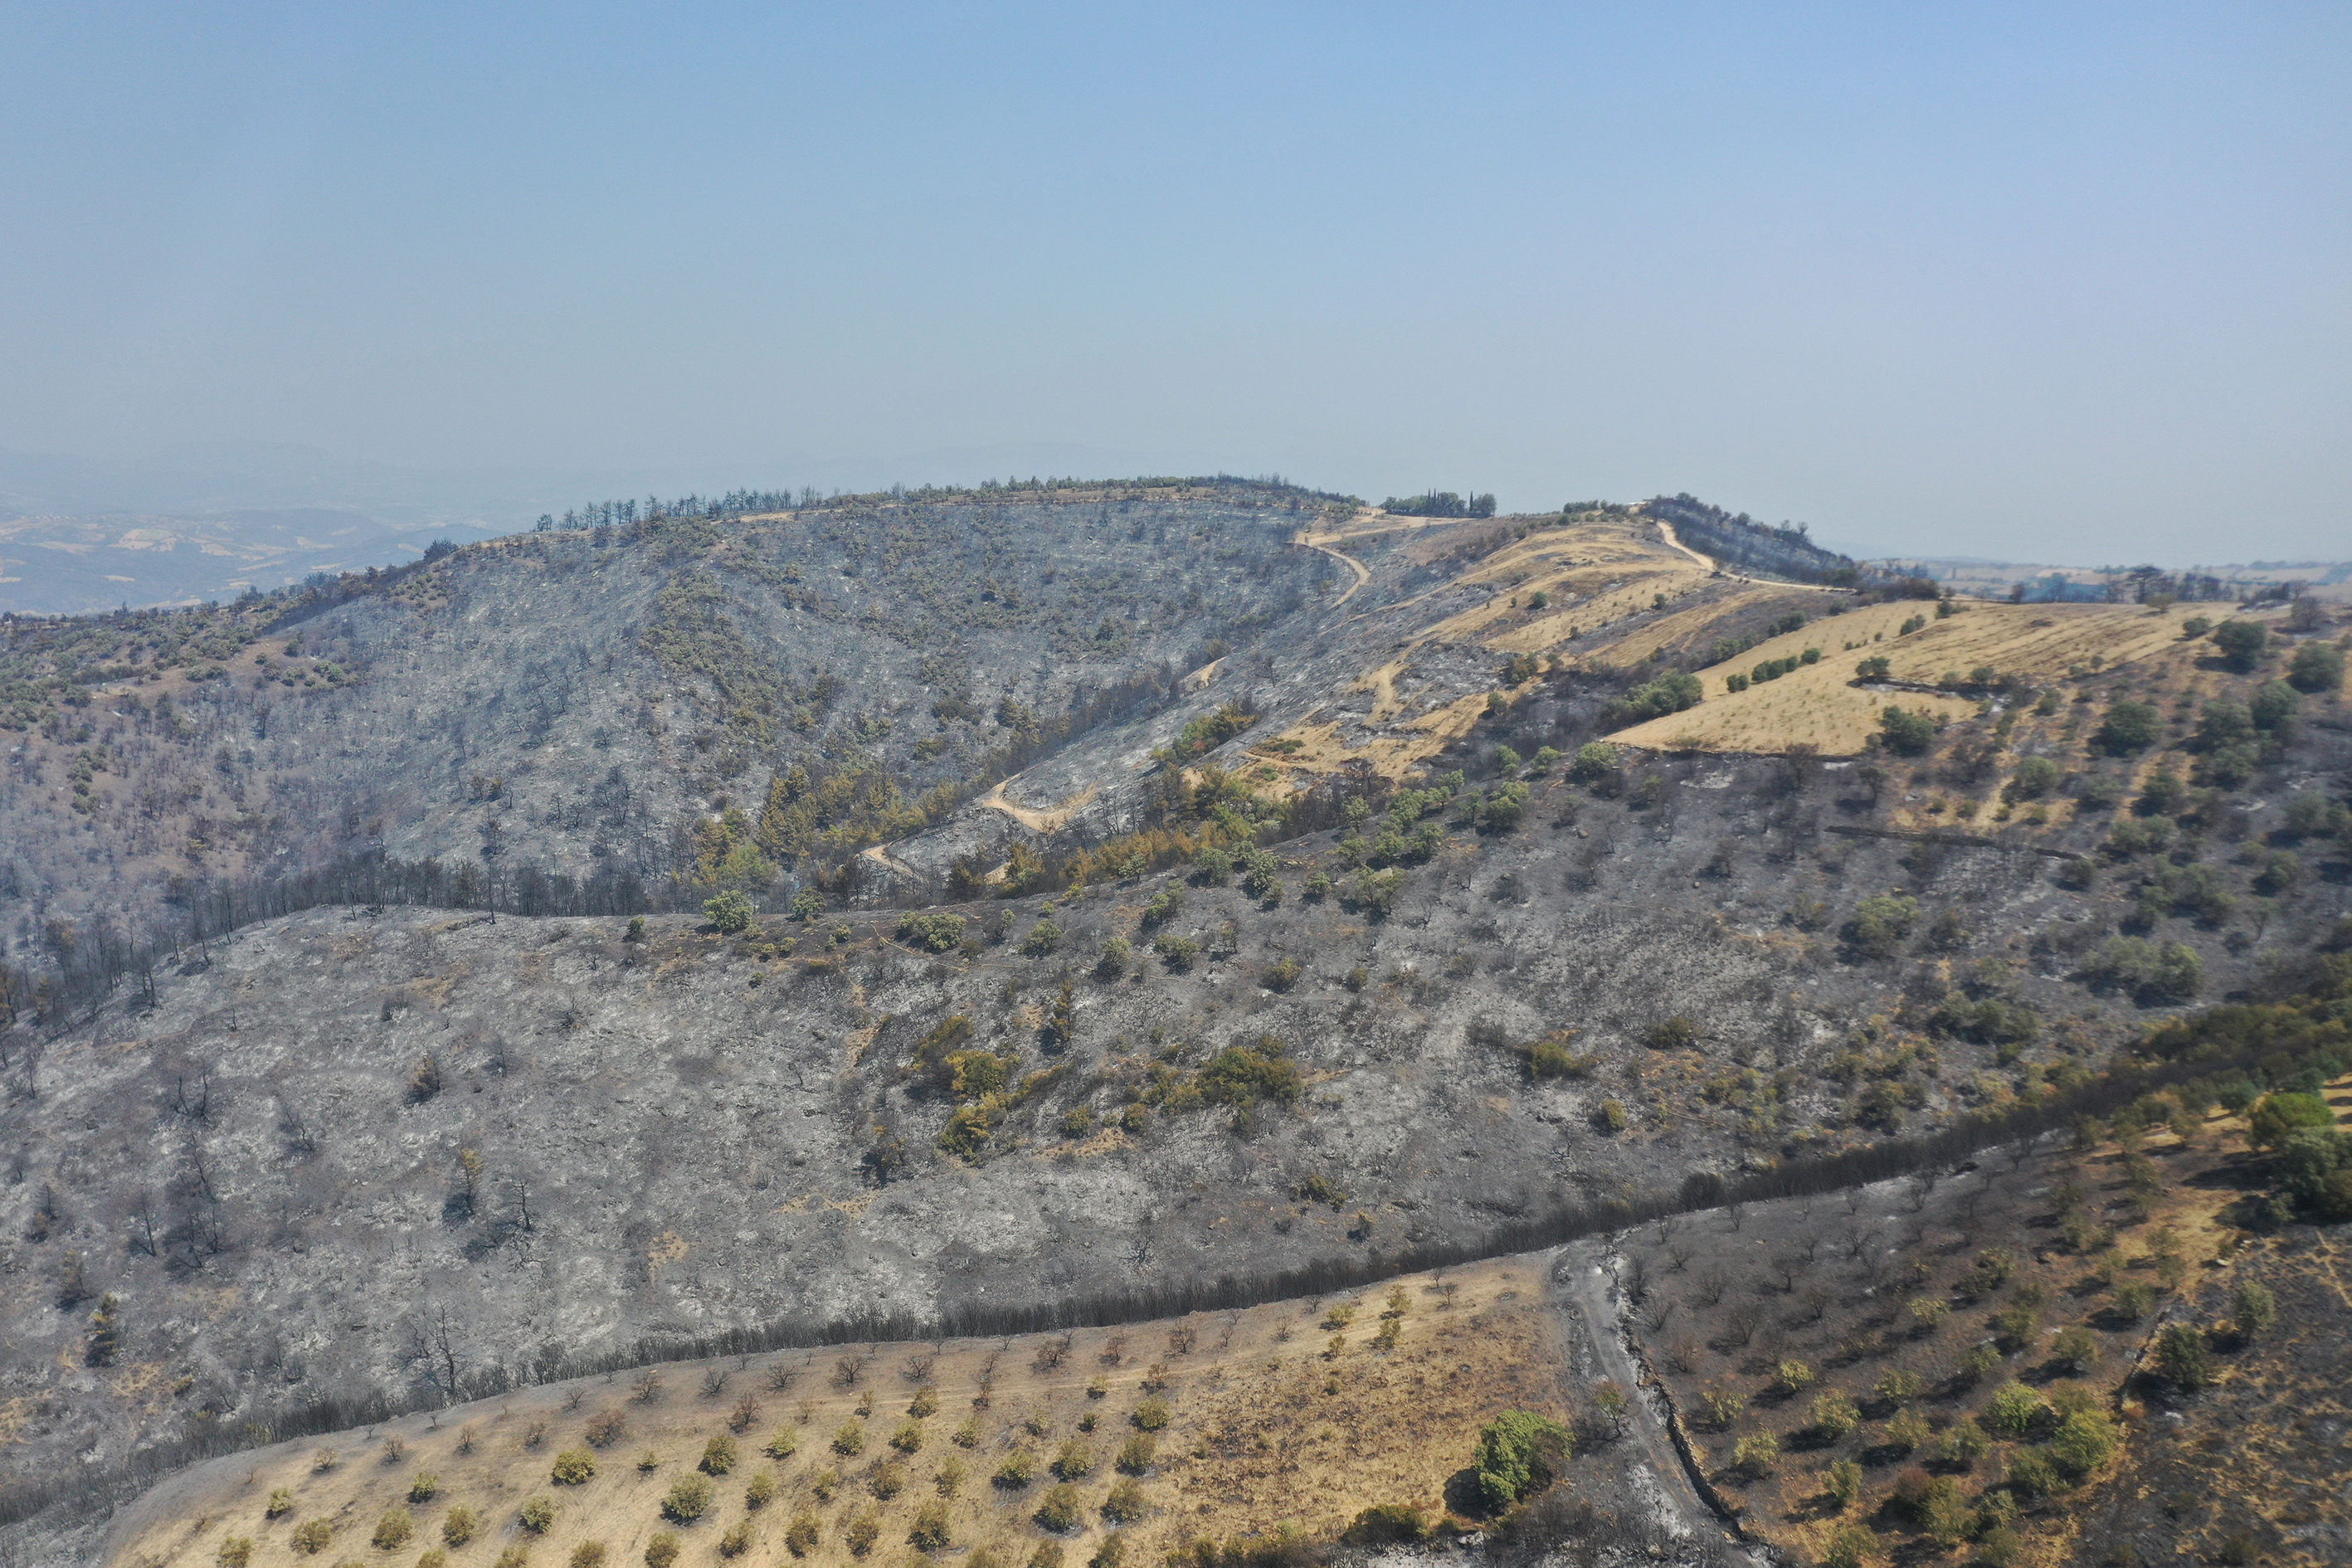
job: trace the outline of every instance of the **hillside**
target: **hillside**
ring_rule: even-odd
[[[2329,613],[2171,609],[1989,605],[1720,574],[1628,509],[1464,521],[1392,517],[1276,486],[1160,483],[856,500],[784,514],[659,517],[625,529],[528,535],[226,609],[8,626],[10,956],[0,1267],[33,1285],[0,1307],[14,1385],[0,1421],[11,1479],[118,1478],[137,1455],[302,1413],[487,1396],[596,1361],[689,1352],[723,1333],[1003,1311],[1149,1311],[1229,1277],[1237,1300],[1454,1257],[1523,1250],[1627,1194],[1703,1205],[1709,1184],[1794,1170],[1984,1114],[2063,1109],[2157,1020],[2212,1002],[2272,996],[2338,931],[2351,750]],[[106,1373],[84,1364],[94,1302],[110,1292],[121,1352]]]

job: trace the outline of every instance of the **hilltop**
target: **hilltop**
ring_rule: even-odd
[[[1644,507],[1479,520],[1394,516],[1284,486],[1175,480],[751,507],[518,536],[215,610],[7,624],[9,895],[7,1269],[38,1284],[0,1312],[23,1388],[0,1422],[12,1474],[44,1482],[312,1411],[440,1403],[777,1324],[934,1323],[971,1310],[1144,1313],[1227,1278],[1239,1297],[1528,1245],[1628,1195],[1681,1202],[1964,1123],[2061,1115],[2158,1021],[2208,1004],[2281,995],[2332,941],[2347,860],[2340,621],[2324,602],[2053,606],[1967,601],[1794,554],[1728,567]],[[111,1293],[121,1349],[106,1373],[83,1364],[95,1300]]]

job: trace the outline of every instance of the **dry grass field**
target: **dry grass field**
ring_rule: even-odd
[[[1699,672],[1706,695],[1697,708],[1636,725],[1612,738],[1622,743],[1657,749],[1771,752],[1808,744],[1823,755],[1852,755],[1864,749],[1889,702],[1953,720],[1976,712],[1977,702],[1955,694],[1876,691],[1853,685],[1858,661],[1876,655],[1889,658],[1889,679],[1912,686],[1968,679],[1982,669],[2044,684],[2125,665],[2189,660],[2210,652],[2210,645],[2185,642],[2180,630],[2189,610],[2152,611],[2138,605],[2021,605],[1977,603],[1943,620],[1919,601],[1895,601],[1822,618]],[[1727,690],[1726,679],[1769,660],[1801,656],[1808,647],[1820,650],[1821,661],[1737,693]],[[1906,635],[1902,625],[1922,616],[1925,625]]]
[[[689,1363],[538,1388],[357,1432],[238,1455],[186,1472],[123,1514],[110,1560],[134,1568],[292,1568],[349,1563],[461,1568],[635,1568],[667,1531],[685,1564],[923,1561],[918,1552],[984,1548],[1008,1568],[1040,1561],[1082,1563],[1117,1530],[1129,1563],[1154,1563],[1190,1540],[1261,1537],[1285,1529],[1328,1539],[1372,1502],[1412,1502],[1441,1511],[1447,1479],[1469,1461],[1480,1425],[1506,1407],[1567,1415],[1559,1329],[1545,1304],[1541,1258],[1495,1262],[1312,1300],[1076,1333],[919,1344],[851,1345]],[[664,1499],[708,1480],[709,1502],[690,1523],[664,1517]],[[1074,1517],[1058,1531],[1039,1517],[1066,1500]],[[472,1521],[467,1540],[448,1542],[452,1518]],[[734,1446],[731,1464],[704,1458],[720,1442]],[[539,1503],[551,1510],[540,1530],[524,1521]]]

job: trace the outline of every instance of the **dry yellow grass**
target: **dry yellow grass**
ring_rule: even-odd
[[[1920,601],[1872,605],[1768,640],[1731,660],[1699,672],[1706,695],[1698,708],[1637,725],[1612,738],[1622,743],[1654,748],[1777,753],[1802,742],[1827,755],[1849,755],[1864,750],[1889,701],[1950,720],[1975,711],[1973,700],[1942,694],[1874,692],[1851,686],[1858,662],[1868,656],[1885,656],[1895,681],[1926,685],[1985,668],[2045,683],[2092,667],[2190,658],[2210,647],[2181,642],[2183,611],[2152,612],[2140,606],[1972,605],[1941,621]],[[1822,649],[1822,661],[1738,693],[1727,691],[1725,679],[1768,660],[1801,655],[1807,647]],[[1901,624],[1923,615],[1925,627],[1902,636]]]
[[[351,1561],[410,1568],[458,1506],[479,1521],[470,1542],[447,1550],[450,1568],[488,1568],[510,1546],[527,1547],[531,1568],[563,1568],[582,1542],[603,1542],[607,1568],[636,1568],[656,1531],[676,1530],[689,1564],[714,1563],[724,1532],[749,1524],[748,1563],[793,1563],[783,1537],[796,1513],[814,1510],[822,1534],[807,1563],[849,1563],[848,1521],[870,1508],[881,1527],[866,1562],[904,1563],[918,1510],[944,1500],[955,1547],[992,1546],[1013,1568],[1048,1534],[1032,1521],[1065,1444],[1076,1442],[1092,1463],[1076,1482],[1084,1522],[1062,1538],[1076,1563],[1109,1530],[1102,1510],[1136,1415],[1156,1397],[1169,1413],[1141,1488],[1149,1512],[1128,1530],[1129,1559],[1150,1563],[1193,1536],[1232,1537],[1288,1526],[1328,1537],[1370,1502],[1406,1501],[1438,1509],[1445,1479],[1469,1460],[1479,1425],[1506,1406],[1562,1414],[1560,1342],[1546,1301],[1540,1258],[1399,1279],[1408,1305],[1392,1348],[1375,1347],[1389,1286],[1226,1313],[1073,1333],[1056,1365],[1039,1353],[1061,1335],[842,1347],[663,1366],[653,1398],[635,1397],[633,1373],[549,1386],[368,1429],[228,1457],[169,1481],[121,1516],[109,1561],[136,1568],[215,1568],[225,1539],[252,1537],[254,1568],[320,1568]],[[740,1454],[699,1521],[677,1526],[661,1518],[662,1499],[718,1436],[731,1436]],[[551,1467],[603,1412],[618,1412],[626,1430],[594,1452],[595,1476],[573,1487],[551,1482]],[[370,1545],[380,1518],[404,1507],[415,1533],[394,1552]],[[1000,1488],[991,1479],[1014,1451],[1034,1456],[1034,1480]],[[517,1522],[524,1504],[543,1496],[557,1507],[552,1525],[536,1536]],[[313,1558],[293,1545],[297,1526],[325,1519],[333,1539]],[[745,1491],[763,1468],[774,1471],[775,1496],[753,1510]],[[877,1498],[877,1474],[893,1461],[905,1470],[903,1490]],[[864,1441],[855,1456],[835,1452],[835,1435],[855,1424]],[[1335,1305],[1353,1309],[1336,1349],[1325,1317]],[[758,1408],[740,1434],[730,1433],[730,1415],[747,1394]],[[782,1460],[761,1451],[780,1428],[797,1447]],[[274,1489],[290,1491],[292,1507],[273,1521],[264,1511]],[[406,1500],[420,1472],[438,1479],[429,1501]],[[912,1453],[894,1450],[892,1436],[909,1425],[920,1434]],[[964,1475],[945,1499],[939,1477],[952,1462]],[[934,1391],[935,1414],[909,1413],[923,1389]],[[818,1501],[821,1472],[838,1473],[830,1500]],[[854,1384],[840,1380],[844,1359],[858,1363]],[[710,1372],[725,1373],[723,1389],[702,1392]],[[954,1436],[970,1421],[972,1447]]]

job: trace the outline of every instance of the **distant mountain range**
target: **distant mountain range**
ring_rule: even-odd
[[[463,543],[494,536],[499,531],[465,524],[396,527],[352,510],[304,508],[232,511],[202,519],[137,513],[0,517],[0,610],[20,614],[79,614],[136,606],[234,599],[249,588],[265,591],[299,583],[311,574],[414,562],[435,537]]]

